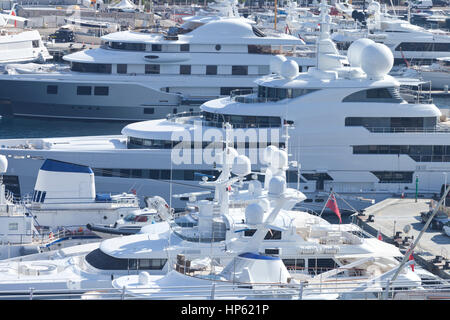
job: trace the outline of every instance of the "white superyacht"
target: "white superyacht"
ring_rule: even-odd
[[[299,75],[296,64],[280,59],[273,63],[272,74],[257,80],[258,92],[245,96],[236,96],[236,91],[230,97],[211,101],[201,106],[202,112],[195,114],[181,114],[163,119],[133,123],[123,128],[122,135],[112,136],[0,140],[0,153],[8,156],[11,165],[7,175],[11,191],[24,195],[32,191],[35,181],[35,174],[45,158],[74,162],[92,167],[96,175],[96,187],[99,192],[120,192],[134,188],[139,194],[152,195],[155,191],[168,201],[170,193],[177,194],[202,190],[197,184],[202,175],[217,176],[217,171],[210,167],[212,163],[182,163],[175,165],[172,161],[178,150],[174,148],[185,135],[191,138],[192,153],[202,156],[212,137],[205,135],[212,129],[220,131],[225,121],[231,122],[234,127],[247,130],[271,130],[279,133],[275,143],[284,144],[286,139],[281,139],[284,123],[291,123],[289,149],[293,159],[301,163],[303,167],[289,170],[287,177],[290,187],[299,187],[309,198],[305,204],[320,212],[331,189],[343,196],[361,196],[379,201],[397,194],[431,196],[440,193],[445,179],[443,172],[450,172],[449,124],[429,97],[417,91],[407,93],[396,79],[388,75],[393,63],[392,53],[383,45],[374,43],[367,39],[355,43],[349,50],[350,67],[346,66],[347,58],[340,55],[327,33],[319,43],[319,66]],[[359,210],[374,203],[361,198],[351,204]],[[173,208],[183,208],[185,204],[179,199],[171,199]],[[251,169],[260,170],[260,164],[256,161]],[[345,203],[339,203],[340,207],[349,209]]]
[[[244,184],[244,177],[251,172],[250,160],[229,147],[222,152],[223,166],[221,175],[215,182],[204,179],[203,183],[215,187],[214,201],[198,200],[193,203],[198,207],[198,226],[180,227],[171,219],[150,225],[140,234],[109,239],[97,244],[90,244],[62,249],[52,253],[45,253],[7,260],[0,263],[0,289],[3,293],[28,294],[32,290],[34,295],[45,293],[62,294],[67,289],[80,294],[90,290],[111,288],[111,281],[120,276],[137,274],[142,271],[155,275],[168,273],[171,259],[183,255],[186,268],[200,271],[210,266],[227,264],[239,253],[250,246],[257,245],[257,250],[264,255],[281,258],[291,275],[311,283],[330,284],[334,289],[338,285],[353,280],[357,284],[364,284],[367,280],[376,279],[395,270],[402,255],[396,247],[366,235],[355,225],[333,225],[319,217],[302,211],[291,211],[296,202],[304,200],[305,196],[298,190],[287,188],[285,178],[288,163],[286,151],[271,147],[266,149],[265,160],[268,165],[264,175],[264,188],[257,179]],[[406,267],[393,286],[418,288],[422,283],[420,274]],[[268,232],[256,232],[263,222],[267,223]],[[162,215],[168,217],[169,211]]]
[[[49,72],[40,72],[36,74],[8,74],[0,75],[0,103],[4,110],[18,116],[83,119],[95,119],[133,121],[162,118],[168,114],[197,110],[200,104],[211,99],[228,95],[231,90],[238,88],[255,88],[254,80],[270,72],[269,68],[271,57],[276,54],[284,54],[295,60],[304,68],[315,65],[314,51],[309,50],[301,39],[285,34],[269,35],[262,32],[244,18],[234,17],[206,16],[191,19],[179,27],[172,27],[165,34],[134,31],[127,31],[111,33],[102,37],[102,47],[77,52],[63,57],[70,65],[70,70]]]

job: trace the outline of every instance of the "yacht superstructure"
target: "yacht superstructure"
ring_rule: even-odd
[[[7,26],[8,22],[13,21],[16,26],[18,21],[22,23],[26,21],[26,19],[15,15],[15,8],[17,4],[14,4],[12,9],[9,14],[0,13],[0,64],[16,63],[37,62],[43,63],[52,58],[42,41],[39,31],[35,30],[23,30],[19,28],[14,28]]]
[[[394,56],[394,64],[431,64],[436,58],[448,56],[450,49],[450,34],[441,30],[430,30],[411,24],[409,21],[403,20],[386,12],[386,7],[383,11],[379,2],[375,1],[371,1],[367,8],[367,18],[362,14],[361,22],[356,20],[354,28],[337,28],[331,38],[336,42],[339,49],[345,52],[353,41],[362,38],[369,38],[376,42],[385,44],[392,52]],[[353,11],[350,4],[345,7],[339,4],[335,7],[350,18]]]
[[[448,143],[449,133],[448,122],[441,121],[441,113],[428,97],[415,92],[408,92],[392,77],[387,75],[392,65],[392,55],[386,47],[367,39],[358,41],[348,53],[351,67],[346,67],[347,57],[341,56],[327,35],[319,41],[319,66],[299,75],[296,64],[279,57],[272,62],[272,74],[257,80],[258,93],[234,92],[229,97],[210,101],[201,106],[201,112],[174,115],[164,119],[133,123],[124,128],[121,136],[111,136],[35,139],[13,139],[0,141],[0,153],[8,156],[13,169],[7,172],[9,183],[17,194],[28,194],[34,185],[36,168],[46,158],[71,161],[92,167],[96,175],[96,185],[98,192],[119,192],[133,188],[140,194],[151,195],[155,190],[175,208],[185,207],[179,199],[171,199],[169,195],[203,190],[195,182],[201,180],[201,175],[217,175],[217,170],[210,168],[214,161],[205,162],[204,155],[213,146],[211,132],[221,131],[224,122],[230,121],[234,128],[243,130],[239,135],[247,139],[247,145],[243,144],[243,152],[262,149],[248,141],[245,130],[252,130],[257,137],[267,133],[265,144],[286,144],[284,129],[286,124],[291,127],[288,142],[290,153],[303,166],[288,171],[287,180],[291,187],[299,187],[309,198],[304,204],[320,211],[331,189],[340,194],[358,198],[352,206],[362,209],[374,203],[360,197],[379,201],[395,194],[417,194],[424,196],[438,195],[444,183],[443,172],[449,172],[450,147]],[[174,164],[174,157],[178,155],[180,146],[189,146],[190,159]],[[256,158],[252,170],[261,170],[261,164]],[[378,64],[376,68],[371,65],[373,60]],[[272,133],[275,141],[268,141]],[[190,142],[178,143],[189,138]]]
[[[295,37],[287,35],[266,35],[242,18],[209,16],[190,19],[180,27],[173,27],[165,34],[130,31],[112,33],[102,37],[102,47],[78,52],[62,57],[72,66],[69,71],[14,75],[0,75],[0,100],[14,115],[62,118],[127,120],[133,121],[162,118],[169,114],[197,110],[200,104],[210,99],[228,95],[231,90],[238,88],[254,88],[254,79],[269,73],[269,65],[272,56],[279,53],[284,54],[297,61],[300,66],[306,68],[315,64],[314,52],[306,48],[303,41]]]
[[[184,264],[192,270],[201,270],[209,266],[227,264],[238,254],[249,248],[277,260],[281,259],[291,275],[314,282],[340,279],[345,282],[352,279],[361,283],[393,270],[400,263],[395,259],[402,256],[399,250],[394,246],[363,234],[362,230],[354,225],[333,225],[321,218],[303,211],[291,211],[296,202],[306,199],[302,193],[286,186],[285,178],[288,164],[286,151],[271,147],[267,148],[265,161],[269,164],[265,172],[264,187],[256,179],[244,184],[244,179],[251,171],[250,159],[239,154],[228,146],[221,154],[223,167],[219,178],[213,181],[203,180],[202,184],[215,186],[214,200],[195,200],[192,204],[198,208],[198,225],[183,226],[171,219],[148,225],[143,233],[105,240],[98,244],[90,244],[69,248],[52,253],[46,253],[7,260],[0,263],[0,291],[13,289],[17,292],[27,293],[29,289],[51,291],[66,289],[81,292],[98,288],[111,288],[111,281],[119,276],[137,274],[142,271],[155,275],[167,273],[170,269],[168,261],[180,255],[193,262]],[[405,287],[417,287],[421,285],[420,276],[406,268],[400,275],[399,279]],[[264,222],[266,229],[258,230]]]

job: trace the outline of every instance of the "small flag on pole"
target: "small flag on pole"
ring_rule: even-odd
[[[377,239],[381,241],[383,241],[382,235],[380,231],[381,230],[378,230]]]
[[[326,207],[330,208],[338,217],[339,218],[339,222],[342,223],[341,216],[337,203],[336,199],[333,193],[332,193],[329,199],[326,204]]]

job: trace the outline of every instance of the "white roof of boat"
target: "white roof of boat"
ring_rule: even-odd
[[[223,18],[218,20],[207,23],[199,27],[188,33],[178,35],[178,40],[165,40],[161,34],[152,34],[127,31],[112,33],[102,37],[102,40],[107,41],[134,42],[143,42],[154,43],[156,40],[159,43],[180,43],[203,44],[250,44],[285,45],[300,45],[305,43],[302,40],[290,35],[280,33],[275,36],[269,35],[265,37],[259,37],[254,33],[251,25],[238,18]]]

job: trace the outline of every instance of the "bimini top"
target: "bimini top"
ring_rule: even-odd
[[[76,164],[61,161],[50,159],[46,159],[42,166],[41,166],[40,170],[55,172],[64,172],[71,173],[69,172],[78,173],[88,173],[93,174],[93,172],[91,168],[87,166]]]

